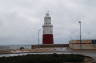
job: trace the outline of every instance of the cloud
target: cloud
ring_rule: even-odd
[[[96,7],[95,0],[90,1],[88,0],[1,0],[0,3],[0,44],[37,44],[38,42],[37,40],[38,34],[37,34],[39,29],[42,29],[43,20],[44,17],[47,10],[50,10],[50,13],[52,18],[52,22],[54,26],[54,33],[55,43],[68,43],[69,40],[75,39],[79,39],[79,26],[78,21],[81,20],[82,22],[82,39],[95,39],[96,36],[95,35],[96,30],[94,29],[96,25],[96,17],[95,19],[96,13]],[[42,44],[42,30],[40,32],[40,40]]]

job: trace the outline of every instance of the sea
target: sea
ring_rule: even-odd
[[[29,44],[25,44],[21,45],[22,44],[18,45],[0,45],[0,50],[4,49],[2,50],[6,49],[4,50],[8,49],[6,50],[13,49],[20,49],[22,47],[26,49],[31,49],[32,47],[33,46]]]

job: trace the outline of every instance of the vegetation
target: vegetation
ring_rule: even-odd
[[[36,55],[29,55],[21,56],[7,57],[1,57],[0,59],[0,63],[58,63],[71,62],[83,62],[84,60],[84,56],[80,55],[68,54],[40,54],[42,55],[38,54],[34,54]]]

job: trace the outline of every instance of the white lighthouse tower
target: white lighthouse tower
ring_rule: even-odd
[[[46,14],[44,18],[43,33],[43,44],[53,44],[54,41],[53,36],[53,25],[51,23],[51,18],[49,12],[47,13]]]

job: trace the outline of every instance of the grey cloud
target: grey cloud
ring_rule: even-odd
[[[43,18],[48,9],[49,11],[50,9],[50,13],[52,17],[52,22],[54,26],[54,33],[55,43],[68,43],[69,40],[74,39],[79,39],[79,26],[78,21],[81,20],[82,20],[82,38],[85,39],[95,39],[96,35],[96,30],[94,29],[96,25],[96,17],[95,19],[96,13],[96,7],[95,0],[62,0],[1,0],[0,3],[0,44],[37,44],[38,30],[39,29],[41,28],[42,29],[43,19]],[[42,30],[40,32],[40,41],[42,41]]]

